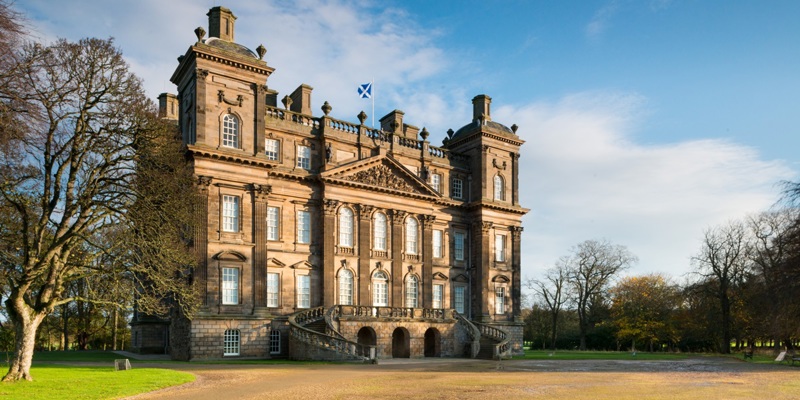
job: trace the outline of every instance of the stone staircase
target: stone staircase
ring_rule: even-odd
[[[481,336],[480,341],[480,350],[475,358],[491,360],[495,359],[495,349],[498,342],[490,338],[485,336]]]
[[[487,359],[499,359],[511,357],[509,340],[508,339],[509,335],[505,331],[494,326],[476,322],[472,322],[480,330],[480,350],[476,358]]]
[[[341,360],[364,361],[374,361],[376,354],[374,346],[369,346],[356,343],[343,338],[336,330],[328,326],[326,319],[326,309],[322,306],[298,312],[289,316],[288,320],[290,325],[290,341],[289,352],[290,358],[297,360]]]

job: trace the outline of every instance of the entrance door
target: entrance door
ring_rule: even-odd
[[[440,334],[438,330],[434,328],[430,328],[425,332],[424,341],[424,353],[425,357],[441,357],[440,340]]]
[[[410,339],[408,331],[404,328],[396,328],[392,335],[392,358],[410,358]]]

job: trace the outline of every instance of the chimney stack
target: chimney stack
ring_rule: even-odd
[[[483,121],[491,121],[490,107],[491,101],[491,97],[483,94],[478,95],[472,99],[473,107],[473,121],[476,121],[480,119],[483,114]]]
[[[210,9],[207,15],[209,18],[209,37],[216,37],[225,41],[234,42],[234,25],[236,18],[230,9],[219,6]]]

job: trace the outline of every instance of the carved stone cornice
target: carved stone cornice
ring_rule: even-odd
[[[331,199],[327,199],[323,200],[323,206],[324,214],[327,215],[335,215],[337,209],[339,205],[339,201]]]
[[[403,222],[408,213],[404,211],[400,210],[392,210],[391,215],[392,220],[394,223],[398,223],[398,224]]]
[[[375,209],[376,208],[370,205],[357,205],[357,208],[359,212],[359,218],[362,220],[369,220],[371,217],[372,213]]]

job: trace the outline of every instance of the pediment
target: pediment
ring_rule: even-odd
[[[453,280],[454,282],[465,283],[469,281],[469,280],[464,274],[460,274],[453,278]]]
[[[234,251],[228,250],[224,250],[214,255],[212,259],[223,261],[236,261],[243,262],[247,260],[246,256],[241,253]]]
[[[510,280],[507,276],[503,275],[496,275],[492,280],[492,282],[507,283],[511,282],[510,281]]]
[[[447,281],[449,279],[444,274],[440,272],[436,272],[435,274],[434,272],[432,279],[435,280]]]
[[[287,265],[276,258],[272,257],[271,257],[267,259],[267,267],[270,268],[283,268]]]
[[[305,261],[302,261],[291,265],[292,270],[293,269],[311,269],[314,267],[309,262]]]
[[[320,176],[326,181],[372,189],[379,191],[393,191],[425,196],[441,197],[437,192],[413,172],[388,155],[380,155],[375,157],[355,162],[325,172]]]

